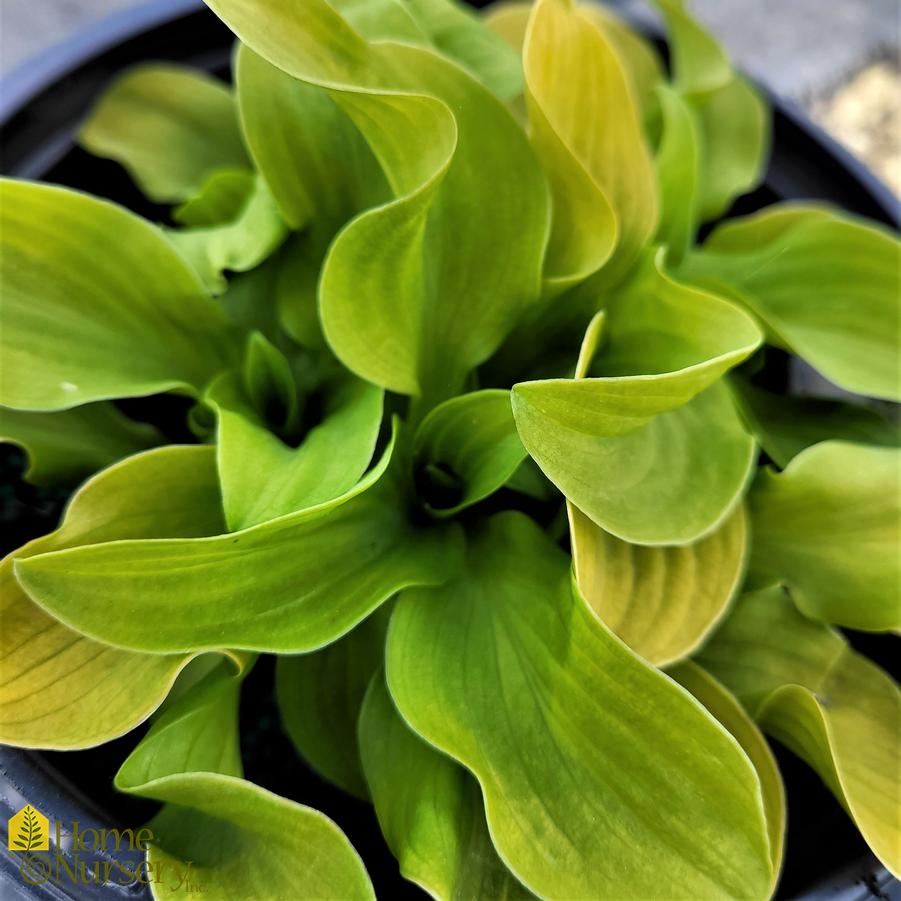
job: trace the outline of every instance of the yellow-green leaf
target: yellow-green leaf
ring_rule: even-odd
[[[744,573],[747,547],[747,532],[745,511],[740,508],[710,535],[691,544],[677,547],[646,547],[630,544],[607,533],[570,504],[569,511],[575,576],[582,594],[606,625],[632,649],[655,665],[664,666],[689,655],[696,649],[724,615]]]
[[[767,822],[770,851],[773,867],[773,879],[769,892],[774,894],[781,870],[785,845],[786,811],[785,789],[775,757],[760,730],[738,701],[728,690],[701,667],[690,661],[686,661],[668,671],[669,675],[692,693],[725,728],[733,735],[754,765],[760,780]]]
[[[4,324],[0,334],[0,404],[18,409],[47,410],[65,409],[95,400],[151,394],[169,390],[199,392],[215,373],[236,363],[239,348],[238,333],[207,294],[198,279],[156,227],[118,206],[68,189],[4,179],[0,183],[0,292]]]
[[[24,546],[0,564],[0,674],[0,738],[5,744],[60,749],[86,747],[108,741],[134,728],[158,707],[191,656],[145,654],[113,648],[73,631],[38,607],[18,584],[13,573],[14,560],[63,548],[101,544],[121,539],[210,535],[224,530],[213,448],[169,446],[134,456],[100,473],[84,485],[72,499],[59,529]]]
[[[406,724],[396,710],[385,685],[383,670],[379,670],[371,681],[360,716],[359,735],[364,768],[382,831],[400,866],[401,874],[441,901],[467,901],[471,899],[491,899],[495,901],[523,901],[534,897],[509,871],[498,856],[487,829],[481,795],[477,783],[462,767],[423,741]]]
[[[901,274],[898,239],[879,226],[806,205],[778,205],[751,216],[729,222],[716,229],[701,250],[690,255],[679,274],[744,302],[766,325],[771,342],[795,352],[834,383],[852,392],[896,401],[901,399],[898,359],[901,354]]]
[[[877,856],[896,875],[901,874],[901,824],[897,815],[901,800],[901,770],[898,766],[901,731],[901,692],[888,674],[853,650],[839,633],[800,614],[783,588],[771,587],[742,596],[729,618],[699,656],[698,661],[734,693],[762,728],[808,762],[842,803]]]
[[[392,616],[386,654],[388,688],[401,715],[419,735],[470,769],[481,784],[489,828],[495,847],[512,872],[538,896],[561,898],[650,898],[662,892],[674,897],[765,898],[773,877],[760,785],[754,767],[732,737],[683,689],[629,650],[596,617],[572,588],[569,559],[528,517],[508,511],[491,519],[470,538],[466,561],[452,581],[427,593],[413,590],[403,593]]]
[[[605,266],[604,279],[614,281],[629,268],[652,235],[657,221],[657,200],[651,158],[643,136],[632,85],[614,47],[591,16],[577,8],[571,0],[539,0],[534,6],[523,51],[529,113],[535,146],[551,182],[553,197],[553,222],[546,274],[554,282],[566,287]]]
[[[200,189],[207,176],[217,169],[248,165],[237,119],[237,112],[231,91],[225,84],[199,71],[170,63],[154,63],[133,68],[118,78],[103,94],[79,133],[79,142],[93,154],[115,160],[123,165],[150,199],[164,204],[187,200]]]
[[[103,402],[47,413],[0,408],[0,442],[9,442],[24,448],[29,462],[25,477],[27,481],[40,485],[71,485],[120,459],[160,443],[163,437],[153,426],[129,419],[112,404]]]
[[[853,628],[869,630],[901,630],[901,457],[901,450],[829,440],[815,445],[795,456],[781,475],[769,470],[762,470],[748,498],[754,537],[749,572],[756,585],[780,581],[788,585],[801,610],[810,617]]]

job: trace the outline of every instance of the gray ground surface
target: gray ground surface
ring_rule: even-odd
[[[740,66],[781,94],[800,101],[816,119],[868,161],[897,192],[901,192],[901,79],[898,58],[901,35],[901,6],[897,0],[688,0],[690,6],[722,39]],[[28,59],[103,16],[134,4],[136,0],[0,0],[0,78]],[[618,0],[624,7],[642,8],[642,0]]]

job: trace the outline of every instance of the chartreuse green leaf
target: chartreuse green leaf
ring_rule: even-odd
[[[541,259],[547,231],[548,207],[543,175],[520,128],[498,99],[454,65],[427,50],[388,42],[367,42],[323,0],[306,4],[302,10],[269,0],[251,5],[240,0],[216,0],[211,5],[253,50],[301,81],[328,88],[363,134],[383,168],[396,199],[353,220],[329,248],[320,283],[320,311],[326,336],[337,355],[356,374],[399,393],[432,395],[433,402],[462,384],[465,373],[489,357],[518,317],[538,296]],[[472,197],[480,197],[479,217],[471,217]]]
[[[663,666],[690,655],[696,649],[724,615],[744,573],[748,542],[745,512],[740,507],[714,532],[692,544],[673,547],[648,547],[631,544],[608,534],[570,504],[569,514],[575,576],[582,595],[608,627],[633,650],[655,665]]]
[[[754,765],[760,780],[767,822],[773,877],[770,887],[770,896],[774,893],[781,869],[784,850],[786,821],[786,802],[784,785],[774,756],[761,731],[735,697],[705,670],[691,661],[685,661],[668,671],[669,675],[694,695],[721,724],[733,735]]]
[[[406,6],[414,19],[428,36],[433,47],[460,63],[502,100],[511,100],[522,92],[523,82],[522,68],[519,56],[509,45],[485,24],[481,17],[454,0],[408,0]]]
[[[655,160],[656,175],[661,202],[661,215],[655,240],[668,248],[668,262],[675,266],[683,258],[693,241],[698,218],[698,196],[701,171],[699,143],[700,139],[692,110],[677,92],[668,86],[662,84],[656,89],[662,115],[662,133]]]
[[[587,378],[601,323],[597,318],[586,333],[576,379],[552,379],[515,384],[512,394],[514,414],[522,442],[547,476],[577,508],[603,529],[624,540],[642,544],[684,544],[698,539],[721,523],[731,511],[750,474],[754,455],[754,441],[745,431],[720,376],[749,355],[759,343],[760,333],[751,319],[733,304],[675,282],[657,264],[645,266],[640,276],[615,299],[604,321],[605,347],[591,368],[600,376]]]
[[[681,0],[659,0],[658,4],[666,16],[674,68],[674,87],[696,116],[699,141],[698,148],[701,163],[698,175],[698,193],[696,208],[702,221],[708,221],[724,214],[736,197],[753,189],[761,182],[765,172],[769,138],[769,119],[766,106],[756,90],[733,69],[723,49],[712,35],[692,17]]]
[[[290,433],[297,429],[299,424],[300,404],[291,365],[286,357],[261,332],[254,332],[249,336],[242,368],[242,384],[253,410],[278,433]]]
[[[172,209],[172,217],[174,221],[187,228],[198,228],[219,225],[236,217],[244,206],[254,183],[254,175],[248,168],[215,169],[204,181],[196,193],[189,200]]]
[[[481,794],[475,780],[462,767],[420,739],[396,712],[380,669],[371,681],[361,712],[359,728],[363,764],[382,831],[399,864],[402,875],[427,891],[433,898],[451,901],[470,899],[526,899],[535,897],[506,869],[493,846],[486,823]]]
[[[901,452],[896,448],[873,447],[838,441],[828,441],[809,447],[793,459],[781,475],[767,469],[762,470],[748,498],[754,537],[749,574],[757,585],[780,581],[788,585],[799,608],[809,617],[853,628],[876,631],[901,629],[901,557],[897,551],[901,540]]]
[[[603,31],[629,75],[636,98],[640,103],[646,115],[656,102],[653,95],[654,88],[665,79],[664,68],[659,56],[651,44],[637,33],[610,9],[599,5],[582,5],[580,12],[587,15]],[[486,25],[521,55],[533,6],[533,2],[509,2],[505,1],[488,6],[483,13]]]
[[[426,593],[412,589],[401,595],[390,624],[386,655],[388,688],[401,715],[418,734],[471,770],[481,785],[490,833],[497,851],[513,873],[538,896],[568,898],[655,897],[662,892],[675,897],[765,898],[772,874],[760,786],[753,767],[734,739],[683,690],[628,649],[598,620],[571,584],[569,559],[528,517],[508,511],[488,520],[469,542],[465,564],[450,583]]]
[[[243,130],[255,164],[266,180],[286,221],[295,229],[309,223],[312,243],[319,245],[318,261],[320,265],[327,244],[342,225],[359,211],[387,200],[389,193],[383,174],[369,147],[350,118],[324,89],[299,81],[274,66],[245,46],[240,44],[236,56],[236,83]]]
[[[25,475],[27,481],[40,485],[71,485],[122,458],[161,443],[162,437],[155,427],[129,419],[110,403],[97,403],[49,413],[25,411],[0,408],[0,442],[10,442],[23,448],[28,456],[28,468]]]
[[[770,117],[767,105],[753,85],[735,72],[730,82],[713,92],[697,110],[701,137],[700,217],[702,221],[709,221],[724,215],[737,197],[754,189],[762,182],[766,171],[770,142]]]
[[[195,206],[189,217],[193,221],[212,214],[212,205],[222,201],[223,219],[203,226],[166,230],[166,236],[200,276],[213,293],[222,293],[227,287],[224,271],[245,272],[255,267],[273,253],[287,236],[288,229],[264,180],[258,173],[242,173],[243,182],[242,197],[236,204],[237,192],[228,198],[210,198],[206,210],[200,214]],[[197,202],[205,201],[210,192],[220,192],[215,175]],[[228,177],[233,182],[234,173],[222,173],[220,177]],[[229,192],[234,191],[237,186],[232,182],[228,187]]]
[[[607,265],[605,277],[614,280],[632,265],[654,231],[657,217],[657,203],[651,158],[643,137],[633,90],[625,70],[609,39],[590,15],[577,8],[571,0],[538,0],[534,7],[523,52],[529,115],[534,146],[547,172],[553,195],[553,224],[545,273],[551,282],[565,288]]]
[[[17,575],[30,595],[49,612],[83,633],[123,648],[166,653],[221,647],[288,653],[312,651],[339,638],[388,598],[407,586],[441,584],[459,557],[460,535],[457,526],[417,528],[409,521],[391,477],[382,479],[391,453],[390,447],[380,464],[344,496],[230,534],[190,540],[132,540],[41,555],[17,562]],[[112,606],[123,613],[112,623],[108,612]]]
[[[445,481],[450,503],[441,506],[429,505],[432,512],[439,517],[450,516],[490,495],[506,483],[527,456],[516,430],[512,412],[509,391],[492,389],[468,393],[445,402],[432,410],[418,428],[414,442],[414,465],[426,485],[437,479]]]
[[[201,884],[206,892],[234,901],[262,897],[279,901],[299,899],[375,899],[364,865],[342,832],[323,814],[270,793],[242,779],[237,714],[240,680],[219,669],[213,671],[167,708],[117,773],[115,784],[120,790],[161,801],[167,806],[148,824],[154,837],[146,856],[156,878],[150,882],[154,898],[171,897],[173,892]]]
[[[217,297],[217,301],[228,317],[246,332],[259,331],[271,341],[285,340],[285,336],[279,324],[277,312],[277,292],[278,280],[283,268],[283,257],[292,244],[289,240],[282,249],[250,272],[237,274],[230,278],[225,292]]]
[[[383,664],[386,632],[390,614],[390,604],[385,604],[341,639],[320,650],[309,654],[278,657],[276,673],[277,698],[283,726],[302,756],[320,775],[357,797],[368,799],[369,791],[363,774],[357,737],[357,726],[364,695],[373,676]]]
[[[0,404],[19,409],[44,410],[64,409],[92,401],[172,390],[199,391],[217,371],[236,362],[238,347],[237,332],[205,292],[198,280],[157,228],[125,210],[68,189],[3,179],[0,183],[0,229],[3,235],[3,251],[0,257],[0,295],[3,307],[3,327],[0,331]]]
[[[894,874],[901,872],[901,829],[897,814],[901,798],[901,772],[897,766],[901,728],[901,694],[887,673],[854,651],[839,633],[800,614],[783,588],[771,587],[743,596],[726,622],[697,659],[738,698],[764,730],[796,753],[814,768],[849,813],[874,852]]]
[[[516,0],[513,2],[491,3],[483,12],[487,26],[509,46],[521,56],[522,50],[525,40],[525,36],[533,6],[533,2],[520,2]]]
[[[125,167],[145,194],[155,202],[172,203],[187,200],[199,190],[210,173],[221,168],[248,166],[248,162],[237,121],[237,113],[232,93],[226,85],[203,73],[170,63],[156,63],[131,69],[117,79],[104,93],[80,131],[79,142],[93,154],[115,160]]]
[[[680,275],[731,295],[745,303],[765,324],[771,341],[796,353],[834,383],[852,392],[893,400],[901,400],[901,381],[897,363],[901,347],[901,314],[897,300],[901,284],[898,262],[899,246],[897,239],[878,226],[859,222],[818,207],[780,205],[718,227],[700,250],[688,256]]]
[[[655,0],[655,4],[660,8],[666,21],[672,57],[673,85],[681,94],[704,100],[713,92],[729,83],[733,75],[732,67],[727,55],[715,38],[694,19],[685,8],[684,0]]]
[[[645,118],[656,109],[657,103],[654,90],[665,81],[665,71],[659,55],[653,45],[622,19],[610,8],[597,4],[583,5],[581,10],[595,20],[610,42],[620,60],[624,65]]]
[[[19,586],[13,572],[13,560],[64,548],[135,538],[192,537],[224,532],[213,448],[169,446],[133,456],[96,475],[74,495],[58,530],[31,542],[0,563],[0,662],[0,741],[11,745],[63,749],[93,746],[125,733],[149,716],[165,698],[176,678],[193,656],[144,654],[109,647],[72,630],[40,609]]]
[[[348,491],[359,481],[372,457],[381,425],[383,391],[348,374],[338,374],[319,391],[322,402],[322,419],[306,432],[298,446],[292,447],[270,431],[263,422],[233,400],[234,395],[217,391],[218,382],[209,397],[218,407],[218,462],[227,522],[230,530],[238,530],[334,500]]]
[[[832,439],[871,445],[897,447],[901,438],[898,424],[892,422],[877,409],[834,399],[774,394],[758,387],[737,375],[730,383],[742,414],[761,446],[777,465],[783,468],[804,449],[820,442]]]

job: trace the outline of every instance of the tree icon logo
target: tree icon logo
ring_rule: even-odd
[[[49,850],[49,823],[47,818],[30,805],[26,805],[23,809],[8,820],[8,850],[28,853],[32,851]]]

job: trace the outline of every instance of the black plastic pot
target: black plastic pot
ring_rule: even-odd
[[[113,76],[127,66],[147,60],[175,60],[227,77],[232,37],[226,28],[196,0],[158,0],[112,17],[18,70],[0,85],[0,126],[4,131],[2,169],[6,175],[60,183],[109,197],[151,218],[163,212],[147,202],[117,165],[91,157],[73,145],[74,130],[94,100]],[[866,848],[852,824],[811,769],[777,747],[789,793],[790,818],[786,864],[779,897],[855,901],[876,897],[901,898],[901,889]],[[380,899],[426,898],[420,890],[402,880],[380,834],[371,808],[331,788],[303,766],[280,731],[271,691],[271,661],[263,659],[248,681],[245,696],[252,700],[242,709],[243,741],[248,778],[268,788],[324,810],[344,829],[365,860]],[[27,802],[53,820],[96,828],[139,825],[154,809],[153,805],[115,794],[111,787],[113,774],[142,731],[89,752],[42,753],[0,748],[0,827]],[[890,193],[869,171],[795,109],[774,99],[774,151],[764,187],[737,203],[734,213],[747,212],[774,201],[808,198],[826,201],[890,225],[897,225],[898,205]],[[21,481],[21,455],[7,449],[0,457],[0,520],[8,534],[0,549],[4,554],[53,526],[64,496],[38,492]],[[73,887],[23,884],[15,855],[0,855],[0,899],[56,899],[68,897],[97,901],[149,898],[149,890],[110,884]],[[884,665],[891,661],[891,648],[879,637],[851,636]]]

